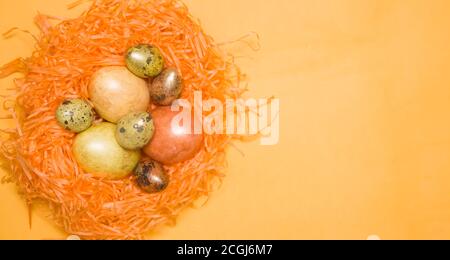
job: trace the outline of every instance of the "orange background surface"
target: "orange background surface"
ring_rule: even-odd
[[[258,32],[261,37],[261,50],[255,53],[242,46],[234,46],[241,68],[249,74],[251,92],[249,96],[258,97],[275,96],[281,99],[281,137],[279,145],[264,148],[257,143],[237,144],[245,156],[230,148],[228,174],[221,187],[202,208],[187,210],[179,219],[177,226],[160,228],[150,238],[158,239],[365,239],[374,233],[384,239],[450,239],[450,15],[450,2],[443,0],[420,1],[416,0],[264,0],[188,0],[192,14],[201,20],[205,30],[221,42],[235,39],[251,31]],[[0,239],[62,239],[67,236],[42,214],[34,213],[33,229],[29,230],[26,206],[12,184],[0,185]],[[0,32],[16,26],[36,32],[32,19],[37,12],[67,17],[75,17],[83,8],[67,11],[68,0],[0,0]],[[8,62],[17,56],[28,56],[34,44],[28,35],[18,34],[13,38],[0,41],[0,63]],[[10,78],[0,81],[2,91],[12,84]],[[0,126],[8,126],[4,120]]]

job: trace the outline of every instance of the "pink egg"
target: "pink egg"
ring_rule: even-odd
[[[201,149],[203,145],[203,135],[197,135],[193,133],[186,133],[187,131],[181,127],[172,127],[172,121],[179,112],[173,112],[170,107],[159,107],[152,112],[152,116],[155,124],[155,133],[152,140],[150,142],[144,149],[145,154],[146,154],[153,159],[166,165],[173,165],[193,158]]]

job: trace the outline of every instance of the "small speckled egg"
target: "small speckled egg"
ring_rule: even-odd
[[[164,60],[162,55],[160,51],[157,47],[150,45],[145,44],[142,44],[132,47],[127,51],[126,58],[126,64],[129,70],[137,76],[143,78],[147,78],[154,77],[160,74],[164,67]]]
[[[151,193],[156,193],[164,191],[168,187],[169,183],[169,177],[160,163],[152,160],[147,160],[138,164],[134,172],[135,178],[136,178],[136,182],[140,188],[146,192]]]
[[[67,130],[78,133],[82,132],[87,129],[91,126],[94,119],[94,115],[92,107],[85,101],[81,99],[74,99],[70,100],[66,100],[57,108],[56,113],[56,118],[59,124]]]
[[[147,145],[153,136],[155,128],[152,116],[146,112],[140,113],[132,113],[122,118],[118,123],[116,131],[116,138],[119,144],[125,149],[134,150],[142,148]]]
[[[158,105],[163,106],[168,106],[172,104],[172,102],[179,98],[182,92],[182,80],[181,76],[176,69],[170,68],[165,70],[158,76],[154,79],[150,87],[150,94],[152,102]]]

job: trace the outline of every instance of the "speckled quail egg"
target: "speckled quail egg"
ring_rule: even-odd
[[[157,47],[151,45],[145,44],[142,44],[132,47],[127,51],[125,59],[128,69],[137,76],[143,78],[147,78],[154,77],[160,74],[164,67],[164,59],[160,51]]]
[[[161,192],[167,188],[169,184],[169,177],[160,163],[152,160],[147,160],[138,164],[134,172],[135,178],[136,178],[136,182],[139,187],[146,192],[151,193],[156,193]]]
[[[61,126],[67,130],[77,133],[82,132],[87,129],[91,126],[94,119],[94,115],[92,107],[85,100],[79,99],[72,99],[70,100],[66,100],[57,108],[56,113],[56,118],[58,122]]]
[[[140,113],[132,113],[124,117],[118,122],[116,132],[116,137],[117,141],[123,148],[131,150],[139,149],[147,145],[153,136],[155,128],[152,116],[146,112],[142,112]]]
[[[164,106],[168,106],[172,104],[172,102],[179,98],[182,92],[182,80],[181,76],[176,69],[170,68],[165,70],[158,76],[154,79],[150,87],[150,94],[152,102],[157,105]]]

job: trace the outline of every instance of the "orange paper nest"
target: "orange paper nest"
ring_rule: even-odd
[[[132,178],[116,181],[98,179],[85,172],[77,165],[71,150],[75,135],[64,130],[56,123],[55,110],[62,101],[69,98],[89,98],[87,89],[91,77],[95,71],[104,66],[124,65],[124,53],[131,46],[141,43],[153,44],[161,49],[168,66],[176,67],[181,73],[185,83],[183,97],[192,100],[194,90],[203,91],[203,97],[222,100],[239,97],[244,91],[239,86],[241,74],[234,64],[232,57],[223,53],[209,36],[204,33],[201,27],[191,16],[186,6],[178,0],[99,0],[92,3],[91,7],[78,18],[65,20],[42,15],[35,17],[41,33],[37,40],[36,48],[31,57],[17,60],[3,67],[0,73],[3,77],[15,72],[23,72],[25,76],[15,81],[17,87],[12,102],[5,103],[17,125],[16,129],[3,131],[8,134],[2,143],[2,153],[9,162],[11,169],[10,180],[16,182],[30,205],[37,200],[48,202],[56,222],[68,232],[86,239],[139,239],[162,224],[173,224],[180,212],[200,198],[209,194],[214,179],[222,174],[225,166],[225,148],[233,137],[224,135],[210,135],[205,137],[204,146],[200,153],[192,160],[167,168],[171,181],[167,190],[160,194],[153,195],[142,192],[134,183]]]

